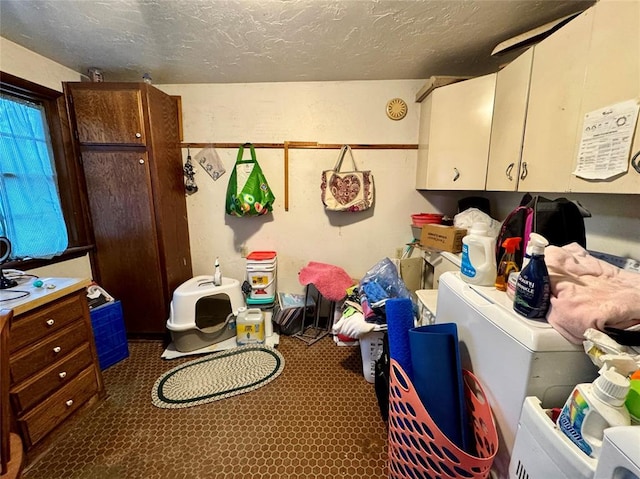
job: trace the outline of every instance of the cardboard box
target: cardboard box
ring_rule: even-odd
[[[421,247],[443,251],[457,253],[462,251],[462,239],[466,234],[466,229],[457,228],[453,226],[448,226],[436,224],[427,224],[422,227],[420,242]]]

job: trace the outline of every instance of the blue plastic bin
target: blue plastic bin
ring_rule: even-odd
[[[102,371],[128,357],[129,353],[120,300],[102,305],[91,310],[90,313],[99,363]]]

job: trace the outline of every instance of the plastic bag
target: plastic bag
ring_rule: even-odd
[[[454,227],[470,230],[474,222],[475,223],[482,223],[487,225],[489,235],[495,238],[500,232],[501,223],[494,219],[484,212],[476,208],[469,208],[454,216]]]
[[[373,293],[375,297],[369,298],[373,301],[377,301],[382,300],[384,295],[388,298],[407,298],[412,299],[410,292],[399,275],[396,267],[389,258],[384,258],[368,271],[360,281],[360,287],[366,292]]]
[[[246,216],[260,216],[272,211],[273,205],[275,198],[257,161],[253,145],[249,144],[245,144],[239,148],[237,159],[231,174],[227,189],[226,198],[226,213],[230,215],[241,217]],[[251,160],[242,160],[245,145],[250,148],[251,156]]]

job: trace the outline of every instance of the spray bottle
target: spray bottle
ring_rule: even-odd
[[[548,242],[543,236],[535,234],[530,237],[528,246],[531,246],[531,258],[529,262],[523,269],[517,279],[514,303],[514,309],[517,313],[530,319],[536,319],[540,318],[544,319],[549,308],[550,302],[550,286],[548,270],[544,258],[544,250]]]
[[[520,271],[515,261],[515,252],[518,248],[521,241],[521,237],[511,237],[506,239],[505,239],[502,245],[505,249],[505,251],[498,266],[497,274],[495,282],[495,286],[497,290],[503,291],[507,291],[507,283],[510,273]]]
[[[522,270],[528,264],[531,258],[532,250],[532,244],[534,243],[543,244],[544,247],[548,246],[549,244],[548,240],[541,235],[537,233],[530,233],[526,248],[525,249],[525,253],[523,256]]]
[[[222,276],[220,268],[219,261],[218,257],[217,256],[214,264],[215,270],[213,278],[213,282],[215,286],[220,286],[222,283]]]

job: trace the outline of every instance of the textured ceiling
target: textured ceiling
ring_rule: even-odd
[[[502,41],[565,15],[584,9],[594,1],[569,0],[234,0],[0,0],[0,35],[14,42],[84,74],[90,66],[102,68],[106,81],[139,81],[145,72],[149,72],[155,83],[232,83],[295,81],[422,79],[435,75],[476,75],[494,71],[505,58],[490,57],[491,50]]]

